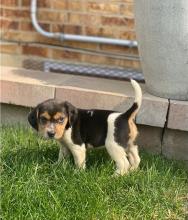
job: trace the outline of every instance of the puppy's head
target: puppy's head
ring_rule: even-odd
[[[71,104],[67,102],[63,102],[61,103],[53,99],[44,102],[38,105],[30,112],[28,116],[28,120],[31,126],[39,132],[43,137],[48,138],[53,138],[57,140],[61,139],[63,136],[65,129],[73,125],[77,118],[78,112],[76,108]]]

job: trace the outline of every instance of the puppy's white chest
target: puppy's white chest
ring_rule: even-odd
[[[64,135],[62,141],[66,143],[64,144],[71,145],[73,144],[71,136],[72,132],[72,128],[68,128],[64,133]]]
[[[75,144],[72,140],[72,136],[71,138],[72,134],[72,128],[70,128],[66,130],[63,137],[62,142],[65,143],[65,144],[70,150],[74,148],[76,146],[80,147],[84,147],[85,145],[84,144],[80,145]]]

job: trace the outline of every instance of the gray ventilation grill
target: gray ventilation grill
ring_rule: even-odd
[[[36,60],[26,59],[23,63],[24,68],[36,70],[40,70],[46,72],[52,72],[68,74],[79,75],[90,76],[107,78],[123,80],[127,80],[131,78],[136,80],[140,82],[144,82],[144,78],[142,72],[137,71],[132,69],[119,68],[115,68],[99,67],[88,65],[78,64],[58,63],[59,62],[45,61],[41,62]]]
[[[132,69],[116,68],[112,68],[100,67],[85,65],[76,64],[58,63],[49,61],[45,61],[47,62],[44,62],[44,70],[45,72],[49,72],[64,73],[81,75],[90,76],[100,77],[107,78],[120,79],[127,80],[131,78],[136,80],[140,82],[144,82],[144,78],[142,72],[136,71]]]

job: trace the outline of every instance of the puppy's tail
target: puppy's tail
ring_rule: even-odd
[[[129,108],[125,114],[129,117],[128,118],[130,117],[135,118],[135,117],[139,110],[141,106],[142,100],[142,91],[140,86],[135,80],[131,79],[131,83],[133,88],[134,88],[135,94],[135,99],[133,104],[130,109]]]

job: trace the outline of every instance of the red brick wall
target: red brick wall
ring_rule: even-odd
[[[1,50],[3,53],[24,55],[31,57],[45,58],[49,59],[62,60],[72,62],[80,62],[114,66],[140,68],[140,64],[138,60],[130,60],[126,58],[126,54],[137,57],[138,53],[137,49],[130,48],[126,47],[101,44],[95,44],[75,42],[62,42],[44,37],[37,33],[32,26],[30,16],[30,0],[1,0],[1,37],[4,42],[1,46]],[[134,26],[133,0],[106,0],[102,1],[98,0],[38,0],[38,19],[41,26],[47,31],[60,32],[83,35],[89,35],[123,39],[136,40]]]

